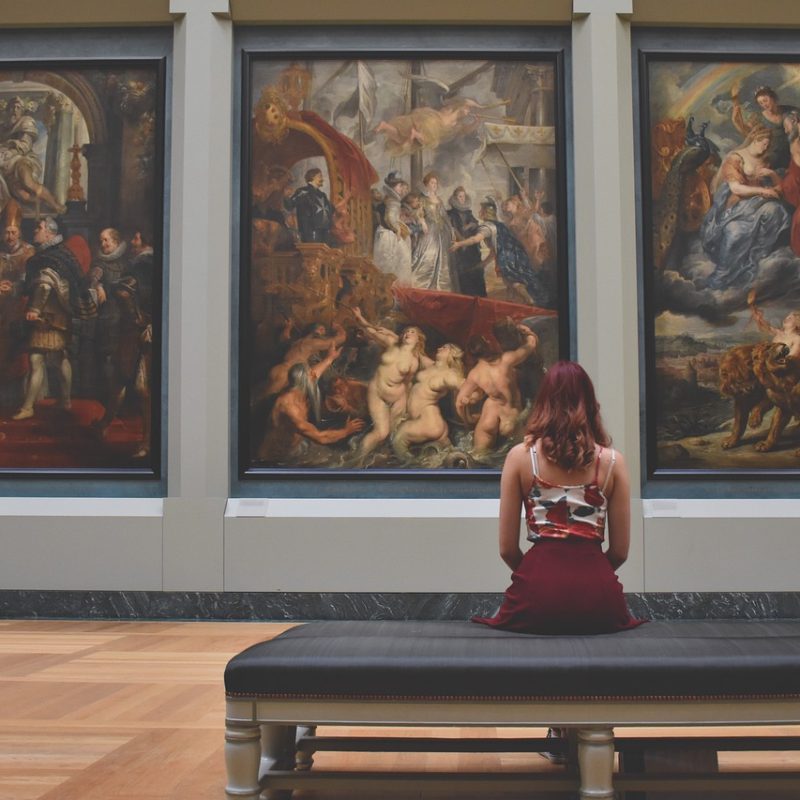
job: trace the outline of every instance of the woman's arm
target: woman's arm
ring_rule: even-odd
[[[479,244],[486,239],[488,235],[483,230],[478,232],[469,238],[457,241],[450,245],[449,250],[452,252],[456,250],[476,244]]]
[[[758,185],[751,185],[745,173],[745,164],[744,159],[738,151],[734,151],[725,158],[720,168],[717,179],[727,183],[732,194],[741,199],[758,196],[770,199],[777,199],[778,193],[774,187],[766,187]]]
[[[470,419],[467,410],[468,406],[474,401],[472,397],[473,393],[480,388],[470,374],[461,386],[457,394],[455,402],[455,410],[459,417],[469,424],[472,424],[474,421]]]
[[[499,519],[499,550],[501,558],[513,572],[518,567],[523,557],[522,551],[520,547],[520,523],[523,494],[521,486],[521,467],[527,451],[523,445],[517,445],[510,451],[503,468],[501,480],[500,510]]]
[[[328,351],[324,359],[317,363],[309,369],[309,375],[317,382],[327,370],[341,354],[341,348],[337,348],[335,344],[332,341],[328,348]]]
[[[516,366],[524,362],[536,349],[538,342],[538,336],[527,326],[519,322],[516,327],[524,335],[524,342],[520,347],[512,351],[508,351],[501,356],[505,363]]]
[[[608,495],[608,545],[606,556],[614,570],[618,569],[627,559],[629,550],[630,538],[630,479],[626,463],[621,454],[617,450],[617,457],[612,476],[610,491]]]
[[[759,168],[756,172],[756,178],[769,180],[773,187],[780,187],[782,179],[776,172],[768,167],[764,166]]]
[[[735,181],[729,181],[729,185],[732,193],[738,197],[742,198],[755,197],[761,197],[769,199],[779,199],[779,193],[776,187],[771,187],[753,186]]]
[[[631,540],[631,482],[628,473],[628,467],[621,453],[617,450],[617,460],[613,472],[610,492],[607,491],[608,501],[608,548],[606,552],[606,557],[616,571],[628,560],[628,550]]]
[[[356,320],[368,336],[380,344],[387,348],[398,343],[400,338],[397,334],[385,328],[374,325],[366,320],[359,307],[352,307],[351,311]]]

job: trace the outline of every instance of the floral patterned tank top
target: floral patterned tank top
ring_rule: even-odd
[[[530,492],[524,499],[525,512],[529,541],[535,541],[542,537],[561,538],[575,536],[598,541],[603,541],[607,507],[607,499],[604,493],[616,459],[616,452],[612,448],[610,463],[602,487],[598,485],[599,469],[603,448],[597,453],[595,471],[592,483],[576,485],[563,485],[553,484],[543,479],[539,474],[538,458],[535,446],[530,448],[533,473],[533,482]]]

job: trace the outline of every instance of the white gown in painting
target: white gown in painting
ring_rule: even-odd
[[[402,198],[395,188],[387,185],[385,193],[385,209],[383,223],[376,228],[373,251],[373,260],[382,272],[386,274],[394,274],[401,285],[410,285],[412,256],[411,237],[408,228],[400,219]]]
[[[451,256],[449,249],[453,241],[453,230],[443,202],[437,193],[438,181],[435,177],[430,177],[426,180],[422,203],[427,230],[422,233],[412,256],[412,286],[416,288],[455,292],[459,291],[458,281],[451,264]]]

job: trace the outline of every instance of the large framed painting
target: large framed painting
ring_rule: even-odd
[[[0,61],[0,474],[7,476],[121,476],[158,478],[160,469],[161,269],[164,176],[164,59],[129,60]]]
[[[740,48],[711,53],[700,48],[693,52],[641,52],[639,62],[641,109],[641,185],[644,232],[642,243],[645,298],[647,445],[648,472],[652,478],[682,475],[751,477],[796,474],[800,465],[800,429],[789,422],[800,414],[800,55],[783,55],[777,49],[751,55]]]
[[[437,473],[498,470],[509,447],[517,441],[544,368],[568,351],[566,145],[563,55],[559,52],[399,53],[381,52],[308,52],[300,59],[269,52],[247,52],[243,69],[239,406],[239,475],[376,472]]]

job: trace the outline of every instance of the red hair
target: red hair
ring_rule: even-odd
[[[569,361],[558,361],[548,369],[538,391],[526,429],[526,440],[530,445],[540,439],[544,456],[567,470],[590,465],[595,457],[595,445],[607,446],[612,442],[602,423],[599,406],[591,379],[579,364]]]

